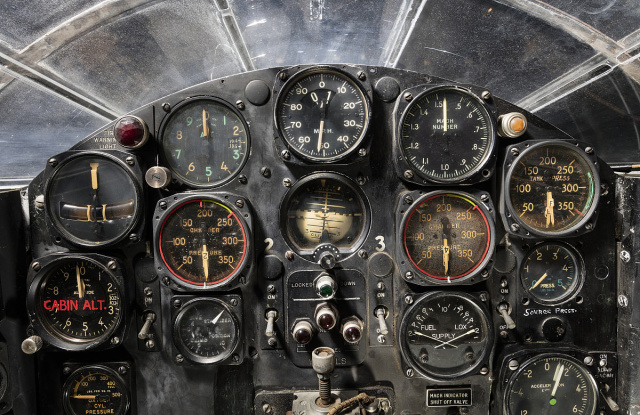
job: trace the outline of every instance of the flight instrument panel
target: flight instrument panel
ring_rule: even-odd
[[[419,73],[381,67],[331,64],[272,68],[217,79],[180,91],[122,116],[64,152],[42,160],[43,170],[20,195],[29,232],[23,239],[29,250],[22,265],[17,242],[7,266],[16,261],[15,301],[2,307],[15,321],[16,349],[0,347],[2,378],[0,413],[99,414],[127,415],[168,413],[301,415],[400,414],[606,415],[627,411],[621,398],[619,312],[625,305],[620,291],[620,245],[624,231],[615,191],[619,180],[590,145],[576,140],[532,114],[497,97],[484,87],[462,84]],[[18,365],[33,378],[31,386],[11,378]],[[19,227],[21,220],[6,214],[4,222]]]

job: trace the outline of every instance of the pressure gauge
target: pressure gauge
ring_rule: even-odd
[[[125,415],[130,407],[129,393],[122,378],[113,369],[100,365],[82,367],[73,372],[66,381],[63,387],[63,404],[67,415],[107,414],[120,415]]]

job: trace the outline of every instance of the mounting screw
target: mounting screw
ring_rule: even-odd
[[[592,366],[594,362],[594,360],[592,356],[586,356],[584,359],[584,361],[585,365],[590,366]]]
[[[244,110],[245,108],[245,104],[241,100],[237,100],[239,101],[236,101],[236,107],[240,110]]]
[[[488,91],[484,91],[483,93],[482,91],[481,97],[486,101],[490,100],[491,98],[491,93]]]
[[[173,302],[173,307],[175,308],[179,308],[183,305],[182,304],[181,300],[177,299],[176,298]]]
[[[262,409],[265,414],[269,414],[273,411],[272,410],[271,406],[267,403],[265,403],[264,405],[263,403]]]
[[[482,302],[486,302],[488,301],[488,297],[486,293],[484,293],[484,292],[480,294],[480,299]]]
[[[291,261],[292,260],[294,259],[294,255],[293,251],[289,250],[290,251],[286,251],[285,256],[286,259]]]
[[[409,100],[410,102],[413,98],[412,94],[407,92],[407,93],[404,94],[404,99],[409,102]]]
[[[245,175],[241,175],[238,177],[238,181],[242,184],[247,184],[248,180],[246,176]]]
[[[356,179],[356,181],[360,186],[364,185],[366,181],[364,176],[360,175],[358,175]]]
[[[484,278],[487,278],[489,275],[489,271],[486,269],[485,269],[481,272],[481,276]]]
[[[270,168],[269,168],[265,166],[260,169],[260,174],[266,178],[268,178],[271,176],[271,172]]]
[[[380,334],[379,336],[378,334],[377,340],[380,344],[384,344],[386,341],[386,339],[384,335]]]
[[[508,366],[510,370],[514,371],[518,369],[519,367],[519,362],[516,360],[514,359],[510,361],[509,362]]]
[[[359,71],[357,75],[358,79],[362,81],[366,80],[366,75],[363,71]]]
[[[587,223],[585,226],[586,231],[587,230],[589,230],[593,229],[593,224],[591,223]]]
[[[285,72],[281,72],[279,75],[279,79],[282,81],[286,81],[288,78],[288,74]]]
[[[618,303],[620,307],[626,308],[628,305],[628,298],[624,295],[620,295],[618,298]]]
[[[584,151],[588,154],[592,154],[594,153],[594,149],[591,147],[586,147]]]
[[[116,345],[120,343],[120,339],[117,337],[113,337],[111,340],[111,344]]]
[[[385,284],[382,282],[378,282],[377,284],[377,288],[381,291],[385,290]]]
[[[409,367],[406,371],[406,375],[409,377],[413,377],[414,375],[414,370],[410,368]]]
[[[520,153],[518,149],[516,148],[512,148],[510,151],[512,156],[518,156]]]
[[[232,298],[230,301],[230,304],[235,307],[236,306],[238,305],[238,300],[236,298]]]
[[[138,235],[134,233],[133,233],[129,235],[129,240],[133,242],[137,242],[138,240]]]
[[[406,170],[403,175],[407,179],[412,179],[414,177],[414,173],[412,171],[408,170]]]
[[[135,163],[135,161],[134,157],[130,156],[128,156],[125,160],[127,164],[132,165],[136,164]]]
[[[505,339],[508,337],[508,332],[504,330],[500,332],[500,336]]]
[[[410,195],[408,195],[404,197],[404,202],[409,205],[411,205],[412,204],[414,200],[412,196]]]
[[[65,366],[62,371],[64,375],[69,375],[71,372],[72,371],[70,367],[67,367]]]
[[[270,337],[268,340],[268,345],[272,347],[275,347],[277,345],[277,341],[274,337]]]
[[[366,259],[368,256],[368,252],[363,249],[362,249],[358,252],[359,256],[363,259]]]
[[[163,210],[165,210],[167,207],[167,203],[166,201],[162,201],[159,203],[159,207]]]
[[[115,261],[114,260],[110,260],[112,261],[109,261],[107,265],[109,269],[114,270],[117,268],[117,265]]]
[[[367,150],[363,148],[359,149],[359,153],[358,151],[359,156],[363,157],[367,155]]]
[[[175,361],[178,363],[183,363],[184,361],[184,356],[180,354],[177,354],[175,357]]]
[[[410,295],[406,295],[404,298],[404,302],[407,304],[413,304],[414,301],[412,296]]]
[[[171,111],[171,105],[167,102],[166,102],[162,104],[162,108],[166,113],[167,111],[167,113]]]
[[[291,179],[287,178],[283,179],[283,185],[286,187],[291,187],[292,183]]]
[[[481,201],[485,202],[485,203],[489,201],[489,195],[487,194],[482,194],[480,198],[481,200]]]
[[[145,345],[147,349],[151,350],[155,348],[155,342],[151,339],[150,339],[146,341]]]
[[[234,362],[238,362],[239,360],[239,355],[234,353],[232,356],[232,361]]]
[[[41,266],[39,262],[33,262],[31,266],[34,271],[39,271],[41,268]]]
[[[411,271],[407,271],[405,274],[405,278],[408,280],[412,280],[414,277],[413,273]]]
[[[118,369],[118,373],[121,375],[125,375],[127,372],[127,368],[124,366],[120,366]]]
[[[244,206],[244,201],[242,199],[238,199],[235,203],[236,207],[241,208],[245,207]]]
[[[628,263],[631,259],[630,253],[628,251],[624,250],[620,252],[620,258],[623,262]]]
[[[149,287],[145,287],[143,291],[145,295],[145,296],[149,297],[153,295],[153,292],[151,288]]]
[[[273,293],[271,294],[275,293],[276,289],[274,285],[273,284],[269,284],[267,287],[268,294],[269,293]]]
[[[480,371],[480,374],[483,375],[487,375],[489,372],[489,370],[487,366],[483,366]]]
[[[165,286],[169,286],[170,282],[169,278],[165,276],[165,277],[162,278],[162,282]]]
[[[289,160],[291,156],[289,151],[288,150],[284,150],[280,153],[282,158],[286,160]]]
[[[520,225],[516,223],[512,223],[510,227],[513,232],[518,232],[520,229]]]

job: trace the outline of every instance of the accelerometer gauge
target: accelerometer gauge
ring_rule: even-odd
[[[339,160],[356,151],[367,131],[370,115],[369,99],[365,92],[350,75],[334,69],[324,68],[315,68],[303,72],[287,81],[278,97],[275,112],[275,119],[278,130],[291,151],[307,161],[320,162],[330,162]]]
[[[452,379],[472,374],[484,361],[490,352],[493,336],[491,325],[485,308],[471,295],[458,292],[433,292],[420,296],[405,313],[402,319],[400,331],[401,351],[406,362],[424,377],[435,379]]]
[[[174,340],[177,348],[185,357],[193,362],[207,364],[220,362],[231,356],[238,346],[240,335],[239,320],[226,303],[214,298],[199,298],[187,302],[181,309],[174,322]]]
[[[123,319],[123,289],[121,281],[103,261],[87,256],[60,256],[41,268],[33,280],[29,289],[27,305],[32,324],[40,336],[54,346],[68,350],[83,350],[108,341]],[[117,266],[115,261],[106,259],[106,262]]]
[[[81,153],[65,159],[54,171],[46,183],[46,202],[48,214],[57,230],[69,241],[78,245],[94,247],[108,245],[119,241],[128,234],[137,222],[141,205],[140,189],[129,168],[118,158],[105,155]]]
[[[127,413],[130,404],[128,391],[122,378],[113,370],[104,366],[98,365],[82,367],[71,374],[63,386],[63,402],[66,414],[71,415],[104,414],[123,415]]]
[[[222,184],[232,179],[242,168],[249,154],[249,136],[247,124],[239,113],[224,101],[212,98],[194,98],[185,101],[172,110],[161,127],[162,151],[165,162],[179,179],[191,185],[201,187],[210,187]]]
[[[399,127],[400,145],[403,156],[417,175],[427,180],[444,183],[456,182],[475,174],[485,166],[494,148],[495,135],[492,117],[479,99],[469,92],[458,88],[449,87],[426,91],[417,97],[405,110]]]
[[[543,304],[559,304],[573,297],[583,284],[583,264],[582,259],[578,253],[568,245],[558,242],[550,242],[535,246],[527,255],[522,264],[520,276],[526,292],[537,302]]]
[[[528,231],[541,236],[558,236],[567,235],[577,230],[589,221],[595,212],[599,196],[599,178],[595,165],[585,154],[584,150],[569,142],[547,142],[533,144],[511,162],[505,182],[505,193],[507,208],[513,219]]]
[[[477,274],[491,260],[494,244],[494,225],[485,208],[472,195],[461,192],[432,192],[418,199],[403,218],[401,226],[404,252],[414,269],[420,272],[417,275],[433,282],[453,282],[465,280]]]
[[[209,289],[229,284],[241,273],[247,262],[249,247],[248,227],[240,212],[225,202],[216,199],[197,196],[188,196],[159,219],[161,226],[156,231],[159,255],[170,276],[178,283],[196,289]]]
[[[369,224],[369,215],[364,196],[357,186],[344,176],[328,173],[321,173],[308,176],[300,180],[286,195],[282,205],[281,214],[281,223],[284,223],[284,235],[289,244],[300,253],[309,253],[320,244],[330,243],[336,247],[342,252],[352,252],[359,246],[366,235]]]
[[[597,405],[597,387],[593,376],[576,360],[567,356],[552,354],[545,354],[533,358],[523,364],[509,382],[504,398],[505,414],[510,415],[535,414],[558,415],[574,414],[585,415],[592,415],[596,413]]]

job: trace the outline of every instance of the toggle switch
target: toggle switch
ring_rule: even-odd
[[[274,328],[274,323],[275,321],[278,317],[278,312],[272,309],[267,311],[265,315],[267,319],[267,326],[265,332],[266,337],[271,337],[275,335]]]
[[[379,330],[380,334],[384,335],[388,334],[388,328],[385,319],[386,317],[388,312],[386,307],[384,306],[379,306],[375,308],[374,312],[379,324]]]
[[[516,328],[516,324],[509,314],[510,314],[511,308],[509,304],[505,302],[503,302],[499,304],[497,309],[507,325],[507,328],[511,330]]]

